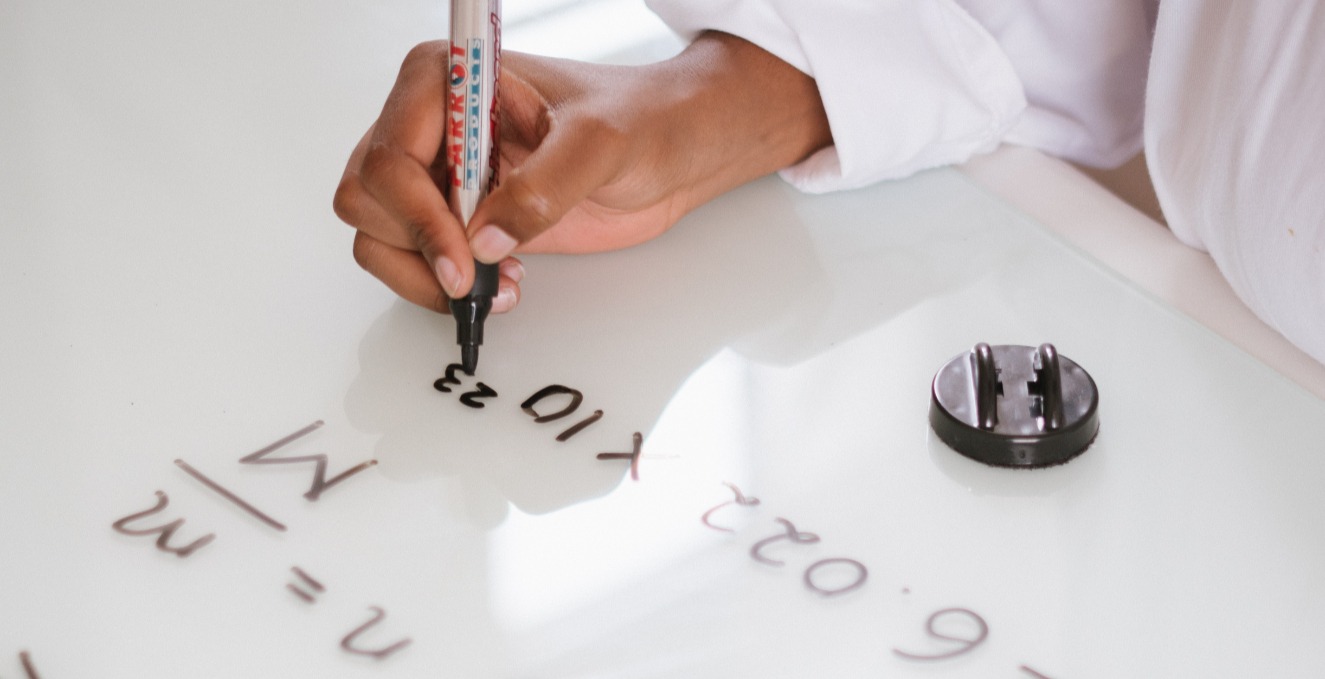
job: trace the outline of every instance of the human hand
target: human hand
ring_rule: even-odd
[[[466,295],[473,281],[473,260],[500,263],[501,280],[493,311],[507,311],[518,303],[522,266],[510,256],[514,251],[580,253],[628,247],[659,235],[695,207],[736,186],[792,164],[832,142],[814,80],[752,44],[724,33],[707,33],[670,61],[635,67],[597,65],[504,52],[499,95],[501,129],[499,183],[463,227],[448,210],[442,191],[447,59],[446,42],[423,43],[410,52],[381,116],[354,150],[335,196],[336,214],[359,230],[355,240],[355,260],[405,299],[445,313],[449,297]]]

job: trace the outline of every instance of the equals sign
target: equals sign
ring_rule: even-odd
[[[290,568],[294,575],[303,583],[287,583],[287,589],[306,602],[311,604],[316,602],[316,595],[325,591],[325,587],[318,581],[296,566]]]

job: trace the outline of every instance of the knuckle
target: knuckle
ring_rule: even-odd
[[[361,179],[370,189],[373,184],[389,175],[389,171],[399,160],[397,151],[388,145],[380,143],[371,143],[365,153],[359,172]]]
[[[447,43],[444,41],[437,40],[419,43],[412,47],[407,53],[403,62],[405,66],[432,61],[447,54]]]
[[[337,187],[333,199],[333,209],[336,215],[344,222],[351,225],[355,224],[359,215],[358,204],[362,198],[363,190],[358,178],[348,174],[341,181]]]
[[[401,215],[404,228],[411,241],[425,254],[434,254],[440,251],[439,239],[430,219],[427,215],[415,213],[406,213]]]
[[[431,246],[437,242],[435,218],[426,202],[403,198],[398,180],[400,164],[406,159],[396,148],[383,144],[373,144],[365,154],[359,174],[358,190],[361,196],[374,198],[404,229],[406,234],[419,246]],[[353,192],[346,198],[354,198]]]

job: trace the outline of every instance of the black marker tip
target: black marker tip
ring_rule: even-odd
[[[473,375],[477,365],[479,346],[483,343],[484,325],[491,309],[493,298],[498,290],[498,280],[497,267],[493,265],[476,263],[476,276],[469,295],[465,297],[451,300],[449,305],[456,324],[457,340],[462,352],[462,367],[467,374]]]
[[[462,353],[461,362],[462,368],[467,375],[473,376],[477,367],[479,348],[476,344],[466,344],[462,346]]]

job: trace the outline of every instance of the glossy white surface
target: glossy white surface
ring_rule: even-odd
[[[812,199],[769,179],[703,208],[664,238],[628,251],[590,257],[530,257],[522,307],[490,323],[478,378],[500,394],[478,411],[431,387],[456,354],[450,320],[405,305],[352,264],[349,234],[328,207],[346,153],[376,109],[407,46],[441,31],[444,10],[416,3],[85,7],[74,3],[6,4],[0,36],[0,103],[0,222],[9,241],[0,253],[0,574],[0,676],[24,676],[17,655],[24,650],[43,677],[589,677],[1033,677],[1021,665],[1052,678],[1310,676],[1325,663],[1325,555],[1321,402],[1193,322],[1152,301],[950,170],[860,192]],[[977,342],[1052,343],[1091,372],[1102,394],[1100,439],[1088,453],[1064,467],[1032,472],[985,469],[938,444],[926,425],[929,378],[947,359]],[[319,418],[327,424],[277,454],[328,453],[332,474],[373,456],[380,464],[307,502],[308,467],[242,467],[237,459]],[[959,658],[924,665],[892,652],[941,653],[961,646],[925,636],[925,618],[954,605],[980,612],[990,627],[988,641]],[[213,532],[217,539],[183,560],[111,529],[114,520],[151,507],[160,489],[171,506],[139,526],[184,517],[173,545]],[[827,600],[803,586],[805,569],[832,556],[856,559],[870,569],[862,589]],[[557,382],[584,392],[575,416],[538,425],[518,407],[534,391]],[[338,641],[370,616],[370,605],[388,613],[361,645],[412,644],[381,662],[344,653]],[[289,526],[281,533],[255,520],[180,471],[181,458]],[[782,531],[777,516],[823,538],[817,545],[768,545],[780,568],[752,560],[751,546]],[[645,435],[638,481],[598,451],[629,452],[633,431]],[[298,565],[327,587],[309,604],[285,589]],[[762,503],[715,511],[712,530],[699,517],[734,497],[726,481]],[[563,444],[552,437],[596,408],[604,419]],[[821,586],[842,586],[855,572],[839,565],[815,571]],[[973,633],[950,617],[949,635]]]
[[[975,157],[959,168],[965,175],[1115,271],[1135,285],[1211,329],[1320,398],[1325,399],[1325,366],[1297,348],[1258,318],[1238,298],[1209,255],[1184,245],[1167,229],[1108,192],[1066,162],[1024,147],[1004,146],[989,155]]]

